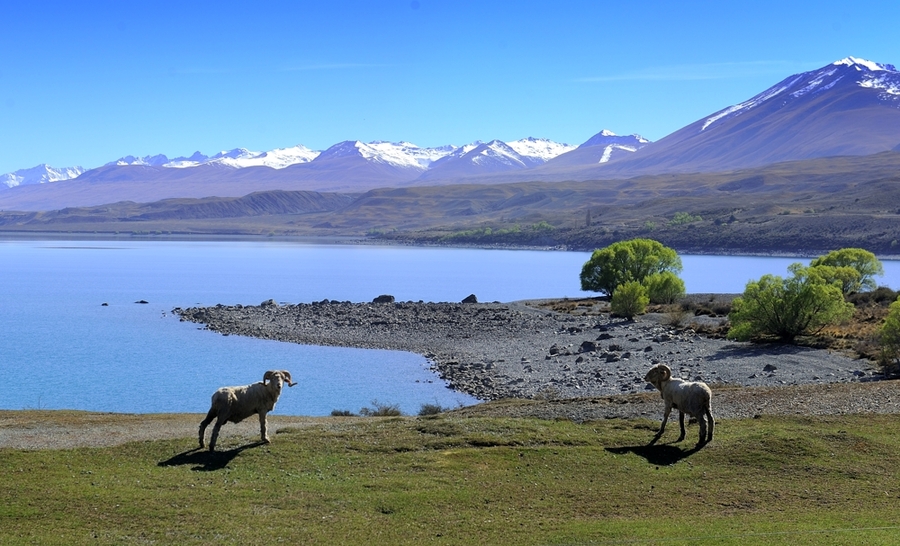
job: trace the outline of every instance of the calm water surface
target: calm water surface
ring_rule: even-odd
[[[0,409],[36,408],[126,412],[206,412],[210,394],[219,386],[245,384],[259,380],[266,369],[289,369],[300,385],[283,393],[275,412],[294,415],[326,415],[336,408],[356,412],[374,402],[400,405],[404,413],[415,414],[424,402],[452,406],[476,403],[474,398],[448,390],[419,354],[306,346],[215,334],[181,322],[169,312],[175,307],[223,304],[257,304],[272,297],[283,304],[329,300],[369,301],[380,294],[392,294],[400,301],[459,301],[473,292],[480,301],[511,301],[531,298],[584,296],[577,278],[588,253],[362,246],[336,246],[273,242],[61,241],[0,241]],[[787,275],[787,266],[799,259],[705,256],[682,256],[687,292],[742,292],[747,281],[768,273]],[[887,275],[878,282],[896,289],[900,284],[898,262],[884,262]]]

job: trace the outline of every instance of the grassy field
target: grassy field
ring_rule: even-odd
[[[772,418],[720,421],[714,443],[695,451],[692,443],[665,444],[676,437],[677,425],[657,446],[647,446],[658,422],[613,420],[580,424],[567,421],[444,417],[420,418],[323,419],[322,425],[280,429],[270,445],[257,445],[223,433],[219,454],[196,450],[193,438],[128,443],[117,447],[34,451],[0,450],[0,544],[618,544],[899,544],[900,522],[896,509],[900,495],[900,440],[896,415]]]

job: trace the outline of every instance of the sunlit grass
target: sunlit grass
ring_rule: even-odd
[[[690,443],[647,446],[657,422],[613,420],[581,424],[566,421],[448,417],[324,420],[322,425],[280,429],[269,446],[226,441],[217,455],[194,450],[194,438],[134,443],[116,447],[34,451],[0,450],[0,543],[128,544],[132,543],[455,544],[896,544],[900,454],[895,415],[812,418],[773,418],[720,421],[714,442],[696,451]]]

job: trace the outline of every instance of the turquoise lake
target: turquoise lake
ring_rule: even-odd
[[[170,311],[176,307],[223,304],[256,304],[271,298],[282,304],[331,300],[366,302],[381,294],[391,294],[399,301],[459,301],[473,293],[481,302],[593,295],[580,291],[578,274],[589,253],[574,252],[333,245],[268,242],[94,241],[0,240],[0,409],[70,409],[135,413],[156,412],[206,412],[211,394],[218,386],[246,384],[260,380],[266,369],[289,369],[300,385],[283,393],[275,413],[294,415],[329,415],[333,409],[357,412],[375,402],[399,405],[403,413],[414,414],[426,403],[451,407],[476,403],[477,399],[451,390],[431,371],[424,356],[400,352],[306,346],[216,334],[179,321]],[[806,259],[682,255],[683,275],[689,293],[741,293],[747,281],[768,273],[786,276],[788,264]],[[883,261],[887,275],[876,280],[895,289],[900,285],[900,262]]]

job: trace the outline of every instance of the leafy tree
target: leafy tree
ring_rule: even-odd
[[[654,240],[638,238],[630,240],[616,242],[604,248],[595,250],[590,258],[583,266],[580,277],[582,290],[601,292],[613,296],[617,287],[631,281],[641,282],[650,275],[667,271],[677,274],[682,270],[681,260],[675,251]]]
[[[841,287],[843,295],[846,295],[852,292],[857,292],[861,282],[861,275],[859,271],[853,267],[847,266],[816,265],[809,268],[811,275],[815,275],[821,278],[825,283],[829,284],[837,282]]]
[[[786,279],[772,275],[765,275],[757,281],[749,281],[742,296],[734,300],[729,317],[732,325],[727,337],[739,340],[748,340],[765,336],[772,336],[789,342],[799,335],[813,334],[821,331],[824,327],[851,318],[854,309],[852,304],[845,301],[838,282],[826,283],[822,277],[798,262],[788,267],[793,276]]]
[[[618,286],[612,298],[610,304],[611,311],[616,315],[630,319],[637,315],[644,313],[650,300],[647,294],[647,289],[644,285],[637,281],[630,281]]]
[[[859,280],[842,287],[844,294],[877,288],[873,277],[884,275],[883,266],[873,253],[859,248],[845,248],[833,251],[812,261],[810,267],[826,266],[839,267],[851,267],[859,273]]]
[[[673,303],[684,295],[686,291],[684,281],[670,271],[663,271],[663,272],[651,274],[644,279],[643,283],[647,290],[650,302],[658,304],[668,303]]]

